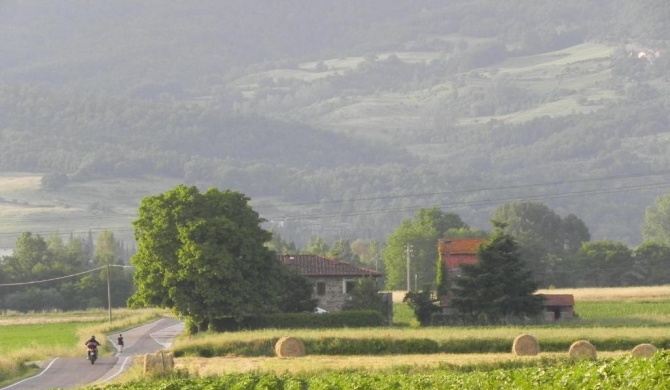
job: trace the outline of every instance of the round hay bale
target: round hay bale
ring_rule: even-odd
[[[597,355],[596,348],[589,342],[585,340],[575,341],[570,347],[569,350],[569,356],[573,359],[596,359]]]
[[[657,349],[654,345],[644,343],[646,344],[640,344],[633,348],[632,352],[631,350],[631,355],[634,357],[651,357],[656,353]]]
[[[163,363],[165,369],[170,370],[174,369],[175,364],[174,361],[174,353],[172,352],[164,352],[166,353],[162,353],[162,357]]]
[[[533,336],[529,334],[523,334],[515,337],[512,347],[512,352],[517,356],[536,356],[540,352],[540,348],[538,340]]]
[[[165,372],[174,369],[174,354],[171,352],[159,352],[155,354],[145,354],[144,357],[143,368],[143,372],[145,376],[152,372]]]
[[[157,360],[155,355],[151,354],[146,354],[144,355],[143,368],[143,372],[144,376],[145,376],[152,372],[156,371],[157,364]]]
[[[305,355],[305,350],[304,345],[302,341],[294,337],[287,336],[279,339],[275,345],[275,351],[277,356],[281,358],[294,357],[299,357]]]

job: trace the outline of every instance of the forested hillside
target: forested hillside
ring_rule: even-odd
[[[518,199],[540,200],[562,214],[574,213],[586,222],[594,239],[613,239],[636,245],[641,241],[640,226],[646,207],[669,190],[670,106],[670,5],[664,0],[530,1],[459,0],[449,2],[384,0],[318,2],[291,0],[264,2],[232,1],[48,1],[0,2],[0,172],[23,172],[46,175],[45,200],[60,208],[70,189],[114,179],[118,186],[144,181],[180,182],[242,191],[284,237],[301,245],[315,236],[384,239],[394,226],[423,207],[437,207],[459,214],[468,225],[486,230],[494,207]],[[85,219],[103,213],[127,215],[129,205],[152,192],[148,185],[145,192],[134,189],[130,198],[110,197],[105,207],[67,204]],[[4,206],[21,203],[22,199],[4,199],[0,193],[1,232],[21,232],[35,226],[7,216]],[[63,229],[40,221],[43,232]]]

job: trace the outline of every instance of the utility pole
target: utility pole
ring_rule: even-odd
[[[407,278],[406,276],[407,282],[407,291],[410,292],[411,290],[411,286],[410,267],[411,261],[412,245],[408,244],[406,244],[406,268]]]
[[[110,279],[110,265],[108,260],[107,265],[107,295],[108,301],[109,319],[110,324],[112,321],[112,315],[111,300]]]

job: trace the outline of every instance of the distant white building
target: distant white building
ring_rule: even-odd
[[[12,255],[13,253],[13,248],[0,248],[0,257]]]

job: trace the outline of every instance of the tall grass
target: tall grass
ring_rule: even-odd
[[[418,328],[420,325],[419,321],[416,318],[412,309],[405,303],[393,303],[393,325],[397,327],[407,327]]]

